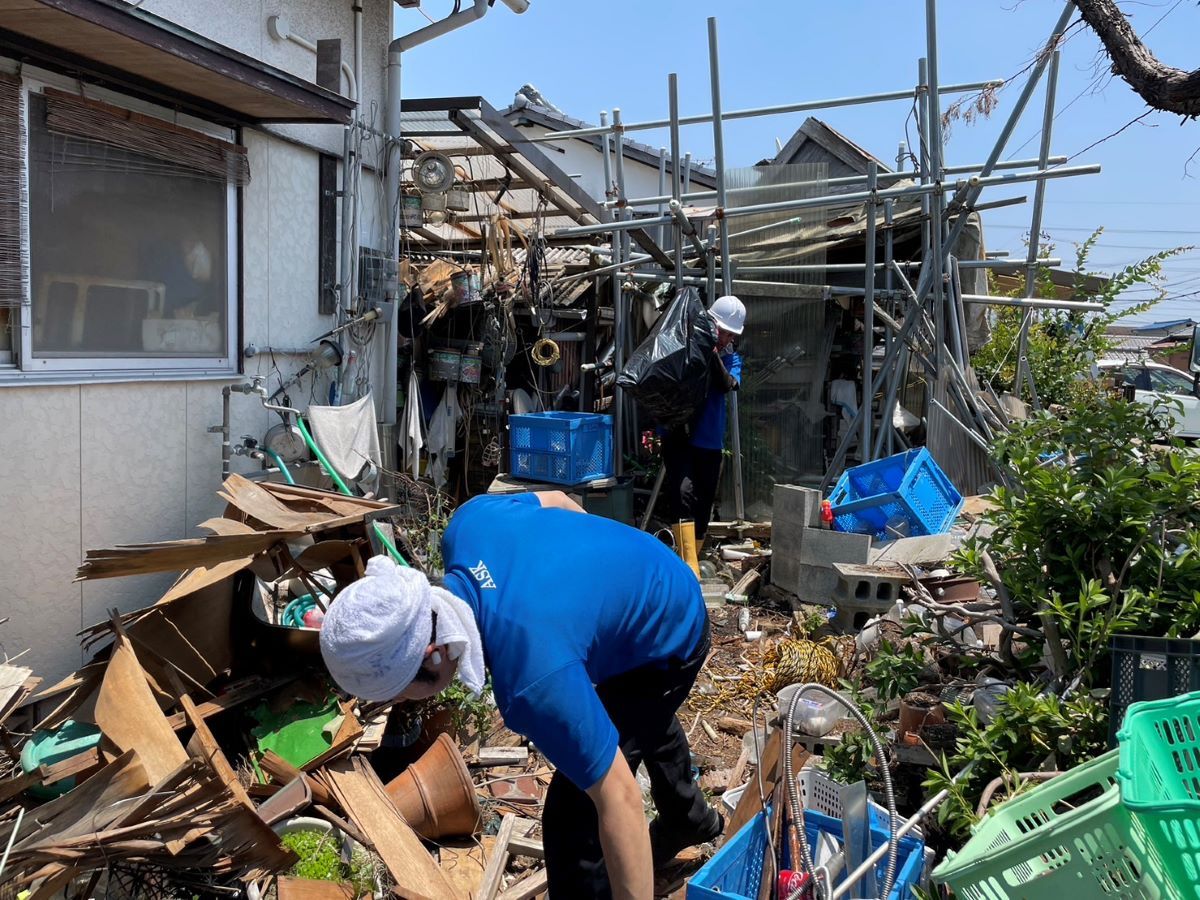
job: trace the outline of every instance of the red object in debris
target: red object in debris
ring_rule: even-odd
[[[319,607],[314,607],[303,614],[302,620],[305,626],[309,628],[318,629],[322,627],[325,614]]]
[[[782,898],[812,898],[812,880],[809,874],[788,870],[782,870],[779,874],[777,885],[777,897]]]
[[[831,528],[834,520],[831,503],[829,500],[822,500],[821,505],[821,520],[824,525]]]

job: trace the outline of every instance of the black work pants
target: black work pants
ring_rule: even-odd
[[[662,492],[666,500],[668,520],[672,522],[683,519],[693,521],[698,550],[706,534],[719,484],[723,451],[692,446],[685,434],[673,431],[662,439],[663,463],[666,471]]]
[[[692,775],[692,762],[686,736],[675,715],[690,691],[711,646],[707,621],[699,647],[685,660],[672,660],[665,668],[645,666],[601,683],[595,688],[617,730],[620,749],[634,774],[643,762],[649,775],[660,833],[688,836],[701,832],[713,815]],[[546,855],[549,900],[609,900],[612,895],[599,837],[598,813],[590,797],[558,771],[553,778],[547,792],[543,814],[543,843]]]

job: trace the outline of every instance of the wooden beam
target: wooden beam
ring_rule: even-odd
[[[368,839],[383,860],[396,883],[395,893],[406,900],[458,900],[457,896],[434,861],[388,797],[375,772],[361,756],[330,764],[325,771],[333,793],[354,824]]]
[[[531,875],[528,875],[505,891],[499,896],[498,900],[531,900],[547,890],[547,870],[543,867]]]
[[[478,900],[494,900],[500,885],[509,856],[509,845],[512,838],[518,817],[513,814],[504,814],[498,833],[480,885]]]

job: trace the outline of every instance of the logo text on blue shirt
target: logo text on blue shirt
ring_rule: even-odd
[[[496,589],[496,585],[491,574],[481,559],[476,567],[469,567],[469,570],[482,589]]]

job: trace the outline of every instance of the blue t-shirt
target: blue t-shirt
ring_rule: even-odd
[[[704,406],[692,429],[691,445],[702,449],[721,450],[724,446],[727,415],[727,395],[711,389],[706,397]],[[727,372],[740,384],[742,369],[742,358],[737,351],[721,354],[721,360]]]
[[[590,788],[607,772],[618,746],[618,735],[593,686],[639,667],[687,658],[698,647],[707,616],[699,584],[690,569],[666,546],[652,536],[612,520],[563,509],[543,508],[535,494],[479,496],[456,510],[443,537],[446,588],[471,605],[478,625],[498,707],[509,728],[528,737],[557,768],[582,789]]]

